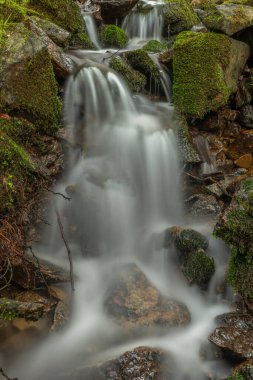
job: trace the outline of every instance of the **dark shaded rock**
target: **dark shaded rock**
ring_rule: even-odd
[[[174,361],[170,354],[157,348],[145,347],[138,347],[126,352],[119,357],[93,367],[87,368],[80,370],[78,374],[73,373],[68,379],[75,380],[138,380],[142,379],[149,380],[171,380],[175,379],[177,369]]]
[[[215,196],[206,194],[196,194],[187,199],[187,204],[189,208],[189,211],[192,216],[204,216],[217,218],[221,215],[222,208],[217,200]]]
[[[239,378],[239,380],[243,379],[244,380],[252,380],[253,378],[253,360],[247,360],[235,367],[229,380],[236,380]],[[242,377],[239,377],[240,375]]]
[[[253,357],[253,315],[245,313],[239,313],[233,312],[222,315],[217,318],[217,322],[223,326],[217,327],[213,333],[210,337],[209,340],[219,347],[223,349],[227,350],[243,358],[252,359]]]
[[[239,119],[242,126],[246,128],[253,129],[253,106],[251,105],[246,105],[241,108],[240,113]]]
[[[152,283],[150,283],[143,272],[134,264],[127,264],[118,269],[115,280],[109,290],[105,300],[105,307],[107,314],[113,318],[118,323],[124,327],[130,329],[138,329],[148,327],[164,326],[165,327],[180,326],[188,324],[190,320],[190,315],[186,306],[180,302],[163,297]]]
[[[139,0],[99,0],[96,2],[100,5],[102,18],[105,20],[109,20],[117,18],[121,18],[125,17],[138,1]]]

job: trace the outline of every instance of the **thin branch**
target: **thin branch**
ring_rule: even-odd
[[[63,197],[63,198],[67,200],[70,200],[73,199],[69,197],[64,195],[65,194],[63,194],[59,192],[54,192],[53,190],[46,188],[44,189],[51,193],[55,195],[59,195]]]
[[[64,231],[60,216],[59,212],[56,209],[57,220],[60,230],[62,238],[64,242],[65,246],[67,250],[69,260],[70,268],[70,272],[71,288],[73,292],[74,290],[74,281],[73,268],[73,264],[71,251],[70,249],[67,241],[64,234]]]
[[[6,380],[18,380],[18,378],[12,378],[8,377],[2,368],[0,368],[0,373],[4,376]]]
[[[32,248],[32,246],[28,246],[27,248],[29,249],[33,257],[37,264],[38,271],[47,289],[48,289],[48,285],[44,275],[40,268],[40,264],[39,260],[35,254]],[[35,276],[36,278],[36,274],[35,272]],[[34,287],[35,289],[35,285],[34,283]],[[35,283],[35,280],[34,281]]]

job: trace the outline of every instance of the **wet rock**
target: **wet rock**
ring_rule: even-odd
[[[183,254],[197,250],[203,250],[205,251],[208,247],[208,242],[207,238],[197,231],[196,231],[192,229],[184,229],[181,231],[176,235],[174,243],[176,248]]]
[[[204,216],[218,218],[221,214],[222,208],[215,196],[211,195],[203,194],[196,194],[188,198],[186,202],[189,208],[189,213],[193,216]]]
[[[198,153],[195,148],[193,144],[193,142],[186,119],[180,115],[178,115],[177,118],[175,126],[175,130],[179,148],[180,154],[180,158],[183,163],[190,164],[196,164],[201,162],[201,160]]]
[[[135,380],[139,379],[148,380],[165,380],[163,379],[171,380],[175,378],[177,371],[177,369],[174,361],[170,354],[158,348],[144,347],[138,347],[126,352],[119,357],[93,367],[86,368],[82,370],[77,374],[74,373],[68,378],[72,380],[119,380]]]
[[[96,2],[100,5],[102,18],[105,20],[111,20],[117,18],[121,18],[125,17],[138,1],[139,0],[99,0]]]
[[[212,277],[215,271],[214,259],[210,257],[204,252],[201,250],[195,252],[191,252],[183,257],[181,260],[182,262],[181,267],[182,271],[190,285],[195,284],[204,289],[206,288]]]
[[[247,105],[251,103],[253,96],[252,86],[251,79],[250,77],[244,77],[239,81],[238,85],[238,89],[235,98],[235,104],[236,108],[239,108],[245,105]]]
[[[51,328],[51,331],[57,331],[61,330],[66,326],[68,322],[70,317],[69,306],[67,302],[59,301],[57,305],[54,313],[53,324]]]
[[[208,29],[224,33],[231,36],[247,28],[253,24],[253,7],[241,4],[221,4],[214,7],[210,7],[203,11],[198,13],[202,21],[207,27]]]
[[[1,76],[0,81],[0,108],[9,112],[25,116],[44,132],[49,134],[56,131],[58,126],[61,108],[60,100],[57,95],[58,90],[56,81],[53,74],[53,69],[47,48],[43,41],[35,34],[31,32],[22,24],[17,24],[9,34],[8,39],[8,49],[3,49],[1,54],[0,61]]]
[[[33,320],[35,321],[39,319],[43,314],[45,310],[45,305],[42,303],[38,302],[33,303],[21,302],[9,299],[4,298],[0,298],[0,319],[9,320],[16,318],[24,318],[28,320]]]
[[[113,318],[117,323],[128,329],[134,329],[158,327],[168,327],[185,325],[189,323],[190,319],[190,315],[186,306],[179,302],[171,299],[168,299],[161,295],[157,288],[153,284],[149,282],[144,273],[134,264],[127,264],[119,268],[114,281],[106,296],[105,303],[105,307],[107,314]]]
[[[245,106],[241,108],[240,113],[240,122],[244,128],[253,129],[253,106],[251,105],[245,105]]]
[[[217,322],[223,326],[217,327],[209,339],[213,343],[219,347],[223,349],[227,350],[243,358],[252,359],[253,357],[253,318],[252,314],[231,312],[220,316],[217,318]]]
[[[70,282],[69,274],[60,268],[53,265],[52,264],[39,261],[27,255],[23,259],[22,263],[20,263],[12,268],[13,272],[13,276],[12,281],[17,284],[23,288],[28,289],[33,289],[40,286],[47,287],[48,284],[55,283]]]
[[[252,155],[250,154],[246,154],[240,157],[234,162],[238,167],[247,169],[251,166],[252,166],[253,161],[252,159]]]
[[[237,379],[241,380],[243,377],[243,380],[252,380],[253,378],[253,360],[247,360],[235,367],[232,373],[232,380],[236,380]]]
[[[252,154],[253,148],[253,130],[241,130],[238,136],[231,142],[227,148],[226,152],[226,156],[232,160],[236,160],[243,155],[248,154]]]

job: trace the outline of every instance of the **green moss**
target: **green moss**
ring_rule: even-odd
[[[13,305],[15,305],[15,301],[9,300],[10,299],[1,298],[0,301],[0,319],[10,321],[19,316],[18,315],[17,311],[15,306],[13,309]]]
[[[170,34],[176,34],[182,31],[191,29],[195,25],[199,24],[200,20],[194,11],[190,3],[190,1],[186,0],[166,0],[166,3],[164,7],[164,12],[165,22],[169,27]]]
[[[160,72],[159,68],[153,61],[149,56],[146,51],[142,50],[143,49],[139,49],[137,50],[125,52],[123,56],[130,65],[132,67],[136,70],[142,73],[147,79],[147,90],[151,90],[149,89],[156,90],[163,87],[161,85]]]
[[[173,48],[173,69],[174,75],[173,94],[175,105],[183,114],[193,117],[201,117],[209,111],[214,110],[227,103],[230,93],[223,76],[223,68],[229,63],[229,55],[231,47],[231,41],[227,36],[211,33],[182,32],[178,36]]]
[[[77,33],[82,32],[84,27],[84,23],[82,18],[80,9],[75,0],[29,0],[29,7],[30,7],[38,12],[46,18],[65,29],[73,33]]]
[[[33,139],[33,135],[35,134],[35,126],[31,123],[24,119],[20,119],[14,117],[10,119],[0,119],[0,133],[2,132],[12,139],[17,143],[22,145],[26,145],[30,143]]]
[[[167,43],[165,42],[161,43],[161,42],[156,40],[152,40],[145,44],[142,49],[148,52],[151,52],[156,53],[161,52],[167,49]]]
[[[146,84],[146,79],[144,75],[139,72],[135,70],[122,59],[123,58],[117,57],[115,57],[111,59],[110,63],[110,67],[120,74],[124,79],[131,90],[136,93],[141,92],[144,88]]]
[[[234,289],[236,291],[241,293],[245,298],[253,298],[253,227],[253,178],[251,177],[242,182],[241,185],[240,190],[236,193],[232,203],[222,220],[216,227],[214,231],[215,236],[223,239],[231,248],[231,253],[228,276],[228,281]]]
[[[102,44],[106,47],[115,47],[122,48],[126,46],[128,39],[128,38],[125,32],[120,28],[115,25],[103,25],[100,30],[100,37]]]
[[[72,37],[71,44],[72,45],[76,48],[91,50],[96,50],[96,48],[95,46],[86,33],[82,32],[80,32],[76,34]]]
[[[194,230],[190,229],[184,229],[176,236],[175,241],[175,245],[178,250],[183,253],[191,252],[195,250],[206,250],[208,246],[208,241],[205,236],[204,236],[200,233]]]
[[[190,283],[199,285],[201,287],[205,287],[209,282],[215,271],[215,266],[213,258],[212,258],[207,255],[202,251],[196,251],[198,252],[193,252],[183,257],[183,265],[182,270],[184,274]]]
[[[233,375],[229,376],[228,380],[245,380],[245,379],[241,374],[237,373],[234,373],[236,374],[231,374]]]
[[[0,107],[4,112],[22,117],[34,123],[38,130],[43,133],[52,134],[58,129],[61,110],[61,103],[57,95],[58,91],[58,87],[48,51],[39,38],[27,30],[22,26],[18,25],[8,38],[8,49],[4,50],[0,57],[0,67],[1,71],[0,84]]]

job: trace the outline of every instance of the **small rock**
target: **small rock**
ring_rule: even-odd
[[[222,209],[219,203],[215,197],[215,196],[203,194],[198,194],[191,196],[187,201],[188,204],[190,204],[189,211],[191,215],[196,216],[213,216],[218,218],[220,216]]]
[[[65,327],[66,325],[69,320],[70,315],[69,314],[69,307],[66,302],[60,301],[59,301],[57,305],[55,310],[53,324],[51,328],[51,331],[58,331]]]
[[[208,241],[205,236],[204,236],[200,233],[192,229],[183,229],[182,231],[178,233],[175,239],[175,245],[178,250],[182,253],[186,253],[191,252],[195,250],[203,250],[205,251],[208,247]]]
[[[251,105],[246,105],[242,107],[240,113],[240,121],[243,127],[250,129],[253,129],[253,106]]]
[[[252,166],[253,161],[252,156],[250,153],[244,155],[239,158],[234,162],[235,164],[236,165],[241,168],[247,169],[251,166]]]

